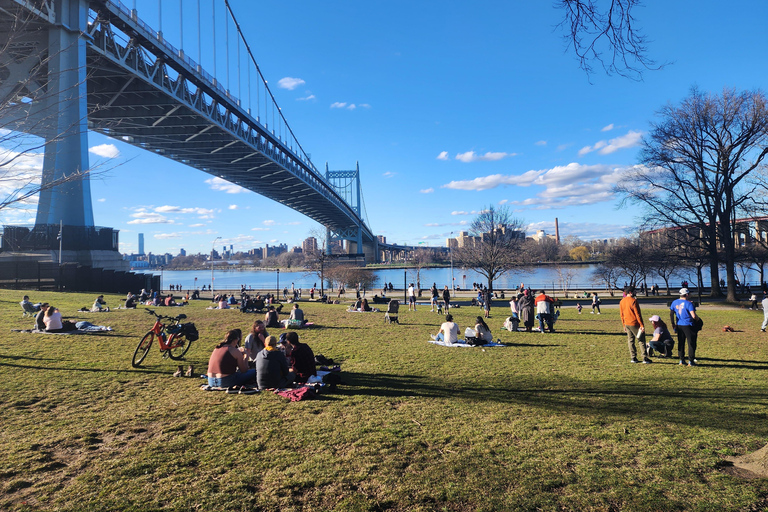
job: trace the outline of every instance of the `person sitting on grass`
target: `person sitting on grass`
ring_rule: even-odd
[[[363,298],[362,301],[360,310],[364,312],[370,312],[374,310],[370,307],[366,298]]]
[[[295,331],[290,331],[286,334],[285,339],[290,347],[290,359],[291,368],[294,374],[294,381],[298,383],[306,383],[310,376],[316,376],[317,374],[314,354],[311,348],[305,343],[300,343],[298,335]]]
[[[652,315],[649,319],[652,323],[654,329],[653,334],[653,338],[650,340],[648,354],[652,356],[654,350],[658,351],[665,358],[671,357],[672,349],[674,346],[674,341],[666,325],[658,315]]]
[[[30,301],[29,296],[25,295],[20,303],[21,307],[26,311],[30,312],[38,312],[40,309],[40,304],[34,304]]]
[[[215,347],[209,359],[207,376],[209,385],[213,387],[220,387],[225,388],[243,385],[253,380],[256,376],[256,370],[248,368],[245,351],[239,345],[243,334],[239,328],[228,331],[224,340]]]
[[[49,306],[46,311],[44,320],[45,326],[45,330],[48,332],[63,332],[62,316],[58,309],[52,306]]]
[[[493,337],[491,332],[488,326],[482,317],[478,316],[476,319],[476,324],[474,328],[476,338],[486,343],[493,343]]]
[[[176,306],[178,305],[175,301],[173,294],[168,294],[164,302],[165,306]]]
[[[258,387],[261,389],[278,388],[285,388],[293,381],[293,374],[290,370],[287,360],[283,352],[277,348],[277,338],[274,336],[268,336],[265,341],[265,348],[257,354],[256,361],[256,371]]]
[[[269,306],[269,307],[265,316],[265,320],[264,322],[266,327],[282,327],[279,320],[279,316],[274,306]]]
[[[109,307],[106,307],[106,303],[103,295],[99,295],[95,300],[90,311],[95,312],[100,312],[104,311],[108,312],[110,311]]]
[[[260,320],[256,320],[253,325],[251,331],[247,336],[244,343],[245,351],[249,361],[254,362],[258,353],[265,348],[265,340],[269,335],[265,327],[264,322]]]
[[[40,310],[37,314],[35,320],[35,329],[41,331],[47,330],[46,329],[45,316],[48,309],[49,309],[49,305],[46,301],[46,303],[41,304]]]
[[[218,302],[218,306],[217,309],[229,309],[229,305],[227,301],[227,297],[226,294],[223,294]]]
[[[124,308],[129,309],[135,309],[136,307],[136,296],[130,292],[128,292],[124,305]]]
[[[303,310],[300,309],[298,303],[295,303],[290,313],[289,320],[300,321],[302,325],[306,323]]]
[[[453,316],[450,314],[446,314],[445,321],[441,326],[437,335],[432,338],[435,340],[444,342],[448,344],[458,343],[459,327],[453,320]]]

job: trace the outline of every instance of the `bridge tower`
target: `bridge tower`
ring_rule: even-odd
[[[352,208],[357,214],[360,221],[356,229],[351,229],[335,232],[327,227],[327,237],[329,241],[334,240],[348,240],[354,244],[354,249],[350,243],[348,252],[360,256],[364,256],[362,217],[363,219],[362,195],[361,190],[359,162],[356,162],[356,168],[353,170],[342,170],[330,171],[326,161],[326,179],[334,189]],[[326,250],[330,253],[330,243]]]
[[[124,269],[125,265],[120,258],[116,229],[95,228],[89,178],[87,81],[86,40],[89,0],[45,0],[10,3],[15,8],[16,22],[3,24],[3,37],[11,41],[9,47],[16,50],[0,56],[0,63],[10,74],[6,83],[19,84],[16,88],[0,87],[0,99],[18,107],[5,109],[2,114],[2,127],[29,134],[44,139],[44,157],[38,206],[34,229],[7,226],[3,234],[2,257],[18,260],[48,260],[64,262],[72,261],[101,268]]]

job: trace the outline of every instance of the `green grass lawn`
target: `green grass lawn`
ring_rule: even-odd
[[[631,364],[617,309],[604,308],[601,316],[564,309],[555,334],[513,333],[499,330],[507,311],[495,308],[489,325],[507,348],[447,348],[425,342],[443,320],[424,306],[414,313],[401,310],[401,325],[384,325],[383,314],[346,313],[343,305],[301,304],[310,319],[321,326],[299,334],[317,352],[341,362],[346,386],[317,400],[292,403],[267,391],[246,397],[198,390],[204,379],[172,378],[177,362],[162,358],[156,345],[140,368],[131,368],[130,360],[140,336],[150,328],[153,320],[142,309],[96,314],[75,312],[92,303],[95,295],[0,291],[0,312],[6,331],[0,342],[0,486],[0,510],[372,510],[628,510],[762,510],[768,507],[768,480],[740,480],[726,471],[725,456],[749,453],[768,443],[766,334],[758,332],[763,312],[705,306],[699,310],[706,324],[698,343],[699,368],[678,367],[677,358],[656,360],[652,365]],[[258,315],[205,309],[209,302],[199,301],[173,312],[185,312],[201,333],[182,363],[193,364],[198,375],[205,372],[211,350],[229,328],[248,330]],[[10,331],[31,326],[18,305],[23,293],[58,306],[66,318],[113,326],[114,333],[83,336],[35,335]],[[462,331],[481,311],[466,306],[452,311]],[[655,313],[668,317],[662,307],[643,306],[645,319]],[[118,296],[105,297],[111,307],[120,303]],[[740,332],[721,332],[726,323]]]

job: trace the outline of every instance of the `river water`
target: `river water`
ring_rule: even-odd
[[[570,290],[604,288],[604,284],[594,282],[592,276],[595,264],[561,266],[559,271],[555,265],[543,265],[524,270],[516,269],[506,274],[494,282],[494,289],[513,289],[522,283],[535,289],[562,289],[565,283]],[[239,289],[242,284],[260,290],[291,288],[292,284],[295,288],[310,289],[315,283],[319,288],[319,274],[310,272],[281,270],[279,274],[274,270],[226,270],[216,268],[213,275],[215,289]],[[429,288],[434,282],[440,288],[451,283],[452,276],[456,285],[463,289],[472,288],[472,282],[485,283],[485,278],[471,270],[456,268],[430,268],[421,270],[420,279],[422,288]],[[180,285],[183,290],[198,288],[211,283],[211,270],[161,271],[154,269],[151,273],[162,276],[162,286],[165,290],[171,285]],[[416,282],[416,271],[411,269],[378,269],[373,271],[376,278],[376,288],[381,288],[384,283],[392,283],[395,288],[402,289],[405,283]],[[684,278],[694,286],[696,282],[695,271],[685,271],[670,280],[670,286],[677,289]],[[648,276],[648,286],[655,283],[664,288],[664,280],[655,276]],[[709,285],[707,272],[705,276],[705,286]]]

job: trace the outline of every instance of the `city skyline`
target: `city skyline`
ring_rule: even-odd
[[[258,24],[255,7],[242,0],[231,2],[264,72],[293,130],[318,168],[353,169],[359,161],[365,206],[372,230],[395,244],[444,246],[445,239],[467,230],[473,216],[487,205],[506,205],[525,221],[526,232],[554,231],[554,217],[560,217],[560,236],[576,235],[584,239],[611,238],[632,233],[637,211],[616,208],[620,199],[611,192],[623,171],[636,165],[640,141],[659,108],[684,98],[692,85],[715,93],[725,87],[750,90],[765,82],[765,73],[744,50],[766,39],[757,23],[768,10],[764,4],[755,5],[754,17],[719,11],[714,2],[700,2],[693,13],[684,6],[645,5],[636,11],[638,24],[649,38],[649,56],[666,65],[660,70],[647,70],[641,82],[597,72],[587,77],[554,29],[562,14],[549,4],[516,6],[495,2],[482,3],[469,12],[459,2],[411,6],[408,20],[400,19],[401,2],[385,7],[341,2],[323,6],[301,1],[293,11],[293,49],[280,43],[283,27]],[[207,253],[215,239],[239,252],[277,242],[293,247],[321,228],[317,223],[276,203],[204,173],[121,142],[91,132],[89,142],[91,163],[110,169],[91,184],[96,224],[120,229],[121,253],[138,253],[137,232],[145,233],[145,253]],[[178,42],[178,28],[169,23],[174,7],[165,3],[163,35],[176,46],[196,52],[195,41]],[[147,0],[136,0],[139,17],[157,29],[157,8]],[[3,224],[28,224],[35,215],[17,209],[1,213]],[[285,4],[267,2],[258,6],[258,15],[280,19]],[[700,27],[711,26],[716,15],[719,31],[705,32]],[[210,56],[203,52],[202,66],[211,72]],[[458,27],[463,37],[453,37]]]

